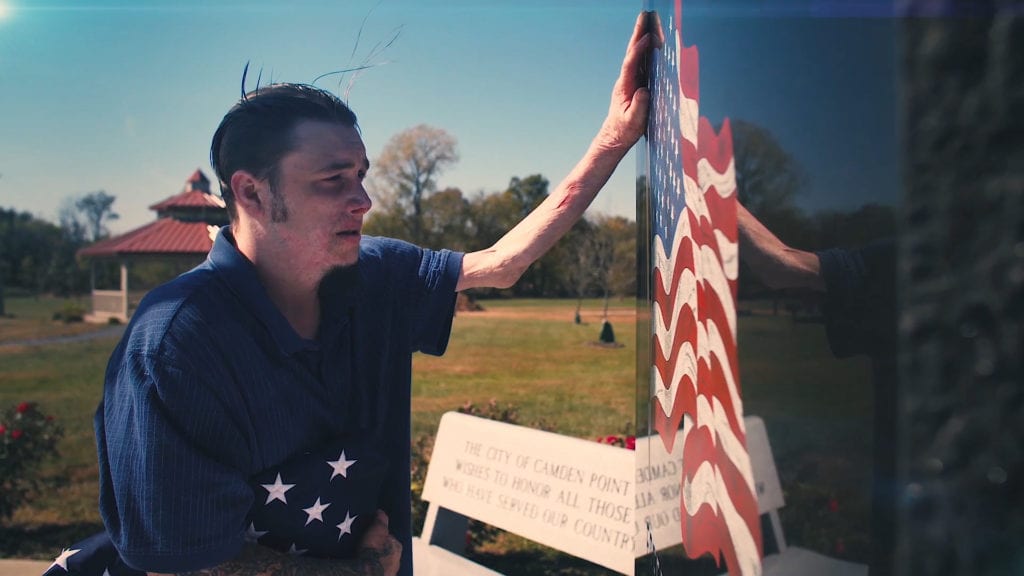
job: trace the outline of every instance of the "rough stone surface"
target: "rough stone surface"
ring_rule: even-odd
[[[1024,293],[1024,13],[1015,1],[972,4],[970,14],[953,17],[909,17],[902,22],[902,80],[905,186],[904,232],[900,247],[901,505],[897,573],[930,576],[1024,574]],[[962,4],[923,0],[904,3],[907,14],[925,14],[939,5],[949,13]]]

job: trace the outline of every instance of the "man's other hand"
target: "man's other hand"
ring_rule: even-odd
[[[401,543],[388,532],[388,517],[383,511],[378,510],[373,523],[368,529],[360,542],[358,556],[366,565],[366,574],[376,576],[394,576],[399,571],[402,549]]]

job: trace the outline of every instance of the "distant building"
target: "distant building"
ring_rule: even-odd
[[[158,280],[165,281],[177,274],[202,262],[211,248],[217,229],[229,222],[224,200],[210,192],[210,181],[198,168],[188,179],[182,192],[149,207],[158,214],[155,221],[120,235],[99,241],[78,251],[78,257],[91,262],[92,313],[86,316],[87,321],[106,323],[113,319],[126,322],[149,286],[137,287],[134,291],[129,284],[132,267],[149,267],[150,277],[163,271],[166,277]],[[104,275],[101,268],[120,268],[120,287],[97,286],[98,276],[112,284],[112,274]]]

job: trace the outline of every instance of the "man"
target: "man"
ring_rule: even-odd
[[[814,253],[793,248],[785,244],[742,206],[737,206],[738,229],[741,243],[740,255],[752,272],[770,288],[805,288],[824,293],[823,309],[827,337],[832,353],[841,358],[864,354],[872,359],[874,388],[872,515],[871,527],[872,545],[870,572],[873,576],[890,574],[893,570],[893,552],[895,545],[897,376],[896,353],[896,260],[895,243],[890,240],[878,241],[861,248],[850,250],[834,248]]]
[[[306,85],[271,85],[248,94],[226,114],[214,137],[210,154],[232,222],[220,231],[206,263],[150,293],[141,304],[108,366],[104,396],[95,420],[101,475],[101,510],[107,530],[127,566],[152,573],[227,574],[412,574],[409,471],[411,353],[442,354],[446,346],[457,291],[478,287],[508,287],[571,228],[645,129],[649,96],[640,75],[640,62],[652,43],[640,15],[630,41],[605,122],[582,159],[550,196],[490,249],[466,254],[422,249],[400,241],[360,236],[362,219],[372,205],[362,183],[370,164],[353,113],[333,95]],[[290,487],[279,473],[273,483],[252,485],[252,478],[334,438],[381,460],[379,481],[372,488],[377,513],[360,515],[367,522],[352,557],[340,560],[285,555],[245,539],[258,540],[262,529],[251,521],[261,509],[285,502]],[[328,504],[318,499],[307,511],[307,525],[320,526]],[[338,482],[356,459],[341,452],[330,479]],[[337,528],[339,542],[353,535],[351,514]]]

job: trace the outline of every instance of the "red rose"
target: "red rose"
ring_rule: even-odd
[[[50,422],[54,420],[54,416],[51,415],[47,415],[45,419],[48,422]]]
[[[838,512],[839,506],[838,500],[835,498],[831,498],[828,503],[828,507],[829,511],[833,513]]]
[[[18,440],[23,435],[23,431],[20,429],[16,429],[11,432],[11,438],[14,440]]]
[[[28,402],[22,402],[17,406],[16,410],[18,413],[22,413],[22,414],[26,412],[31,408],[31,404]]]
[[[6,432],[6,428],[4,425],[0,425],[0,436],[3,436]]]
[[[606,443],[610,445],[614,445],[617,443],[618,439],[615,435],[610,435],[605,438],[605,443]]]
[[[635,436],[627,436],[625,440],[625,447],[630,450],[635,450],[635,446],[636,440]]]

